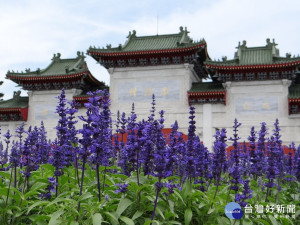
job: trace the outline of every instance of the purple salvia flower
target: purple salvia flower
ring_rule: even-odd
[[[19,166],[20,166],[21,160],[21,153],[20,149],[19,144],[18,142],[14,143],[13,141],[13,143],[10,154],[9,159],[9,161],[12,167],[15,168]]]
[[[252,192],[253,192],[250,188],[249,184],[250,180],[245,180],[243,183],[243,189],[242,194],[236,193],[235,197],[235,201],[241,205],[242,207],[246,207],[247,203],[246,201],[245,203],[245,200],[253,198],[252,197]]]
[[[266,160],[265,155],[266,150],[266,146],[265,141],[266,143],[266,137],[264,137],[268,134],[267,132],[266,123],[264,122],[261,123],[261,128],[259,132],[259,136],[258,138],[256,152],[255,150],[256,156],[256,175],[258,176],[262,176],[265,171]]]
[[[186,145],[185,163],[186,167],[186,174],[187,178],[189,178],[191,183],[192,180],[195,176],[195,163],[194,158],[195,160],[194,151],[194,144],[196,136],[195,133],[196,127],[195,125],[196,121],[194,120],[195,116],[194,117],[195,111],[195,109],[192,105],[190,108],[190,112],[189,120],[190,118],[189,125],[190,123],[188,130],[188,139]]]
[[[300,181],[300,145],[299,145],[296,152],[295,151],[294,160],[294,176],[298,179],[296,180]]]
[[[8,161],[8,150],[10,142],[10,138],[13,136],[10,134],[9,128],[6,133],[3,136],[5,137],[6,149],[2,152],[0,162],[2,168],[0,169],[5,170],[4,167],[4,166]]]
[[[275,178],[280,174],[277,162],[278,151],[278,145],[276,144],[276,140],[274,136],[271,136],[271,137],[268,142],[267,155],[267,165],[265,173],[266,173],[266,177],[268,180],[268,181],[265,185],[268,189],[273,187],[275,186],[274,182]],[[267,196],[268,198],[268,193]]]
[[[226,145],[227,138],[226,133],[227,133],[225,128],[222,128],[221,131],[216,131],[214,146],[213,162],[212,166],[213,176],[217,181],[220,180],[222,172],[223,170],[225,173],[226,163],[226,151],[227,143]]]
[[[115,193],[121,193],[125,194],[127,191],[129,185],[125,183],[123,184],[119,183],[114,185],[119,188],[116,190],[115,189]]]
[[[163,110],[159,112],[160,116],[160,117],[159,121],[155,120],[154,123],[154,129],[156,130],[155,135],[155,140],[154,156],[153,165],[153,175],[159,178],[159,182],[161,181],[160,180],[167,177],[171,175],[171,171],[168,170],[167,165],[168,164],[168,160],[166,156],[167,152],[167,146],[166,141],[164,135],[162,131],[163,127],[163,123],[164,119],[163,118],[164,112]]]
[[[46,191],[48,192],[40,194],[39,197],[40,197],[45,200],[47,200],[51,199],[52,195],[51,192],[55,192],[56,187],[55,189],[55,187],[59,184],[55,181],[57,180],[53,177],[49,178],[48,177],[49,184],[46,188]]]
[[[238,135],[238,127],[242,126],[241,125],[241,123],[238,123],[237,119],[235,119],[233,129],[234,127],[233,138],[232,136],[229,140],[233,141],[233,145],[232,143],[233,148],[230,154],[231,168],[229,168],[229,174],[231,177],[231,189],[235,191],[236,193],[239,189],[239,185],[242,181],[241,177],[240,160],[240,153],[239,155],[240,148],[238,142],[238,141],[240,138]]]
[[[58,104],[56,108],[56,112],[59,116],[59,118],[58,123],[56,127],[57,133],[57,144],[56,142],[57,147],[55,149],[56,153],[55,156],[65,160],[65,162],[64,162],[60,160],[53,159],[57,161],[55,165],[56,171],[54,171],[58,174],[60,173],[58,168],[63,168],[72,164],[72,153],[70,152],[70,148],[67,147],[69,143],[68,142],[68,132],[67,115],[66,98],[65,91],[66,90],[62,89],[61,95],[56,98],[60,101],[58,101]],[[57,162],[62,162],[62,164],[58,165]]]

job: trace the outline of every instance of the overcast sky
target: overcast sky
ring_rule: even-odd
[[[300,0],[294,0],[189,0],[116,0],[112,1],[96,0],[20,0],[10,1],[0,0],[0,80],[4,80],[4,84],[0,88],[0,92],[5,92],[5,99],[11,98],[14,90],[18,90],[15,83],[4,79],[8,70],[20,71],[29,68],[34,71],[38,68],[43,69],[51,63],[51,59],[54,53],[61,52],[61,58],[67,58],[76,57],[76,52],[81,51],[85,53],[90,45],[103,47],[111,43],[113,47],[125,43],[129,31],[136,30],[138,36],[164,34],[179,33],[179,26],[186,26],[190,32],[189,36],[195,40],[204,38],[208,46],[208,53],[212,59],[221,59],[222,55],[232,59],[239,41],[247,40],[247,47],[260,46],[266,45],[266,38],[274,38],[281,55],[285,56],[286,52],[296,55],[300,54]],[[86,61],[91,72],[96,78],[109,84],[109,74],[88,55]]]

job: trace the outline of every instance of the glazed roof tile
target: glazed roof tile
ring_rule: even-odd
[[[288,53],[286,57],[280,57],[279,51],[276,47],[277,44],[273,41],[272,43],[268,38],[266,46],[258,47],[247,47],[245,40],[241,46],[239,42],[238,50],[235,53],[234,59],[230,60],[227,60],[227,57],[223,57],[222,61],[213,61],[208,59],[204,63],[208,66],[221,66],[225,67],[240,66],[251,66],[255,65],[257,66],[270,65],[287,64],[292,65],[296,64],[300,64],[300,57],[294,57],[292,58]]]
[[[0,110],[3,109],[10,109],[23,108],[27,108],[28,106],[28,102],[29,98],[28,97],[24,97],[18,96],[16,97],[15,97],[11,99],[3,101],[0,101]]]
[[[60,53],[54,55],[52,59],[52,61],[50,65],[44,69],[41,70],[39,69],[35,71],[31,71],[28,69],[24,71],[26,72],[20,72],[8,71],[7,76],[7,78],[14,77],[46,77],[59,76],[66,75],[64,76],[81,73],[87,71],[88,71],[88,69],[85,62],[83,53],[78,52],[77,54],[77,58],[67,59],[61,59],[60,57]]]
[[[189,92],[214,92],[225,91],[224,87],[223,87],[222,83],[214,82],[199,82],[195,83],[192,83],[192,86]]]
[[[195,42],[188,36],[188,32],[185,27],[185,31],[181,26],[179,34],[154,35],[152,36],[140,36],[139,38],[134,30],[133,33],[129,32],[128,39],[125,44],[115,48],[111,48],[111,45],[107,45],[106,49],[102,48],[90,47],[88,51],[90,54],[97,53],[113,53],[130,52],[151,51],[160,50],[177,49],[181,49],[198,46],[200,44],[205,44],[204,38],[200,42]]]

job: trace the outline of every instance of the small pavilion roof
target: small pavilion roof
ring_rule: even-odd
[[[196,83],[192,83],[192,86],[190,90],[189,91],[190,93],[203,92],[216,92],[225,91],[224,87],[223,87],[222,83],[218,82],[198,82]]]
[[[118,47],[112,48],[111,45],[107,45],[106,48],[102,48],[90,47],[88,51],[88,55],[97,55],[116,56],[121,55],[144,54],[152,54],[164,52],[171,52],[191,50],[196,49],[202,46],[206,45],[205,39],[195,42],[188,36],[188,32],[186,28],[180,27],[180,32],[176,34],[155,35],[149,36],[136,36],[136,31],[129,32],[128,39],[124,45],[119,45]]]
[[[0,110],[9,110],[27,108],[28,106],[28,104],[29,98],[27,97],[20,96],[20,92],[14,92],[14,97],[11,99],[3,101],[0,101]]]
[[[204,63],[207,67],[211,68],[220,69],[229,69],[229,70],[233,69],[264,68],[276,68],[292,66],[300,64],[300,57],[293,57],[292,58],[290,54],[286,54],[286,57],[281,57],[279,54],[279,49],[277,49],[275,41],[271,42],[269,38],[265,41],[267,42],[266,46],[256,47],[246,47],[246,41],[243,41],[243,45],[239,44],[237,48],[238,49],[235,53],[234,58],[235,59],[227,60],[227,57],[223,57],[221,61],[213,61],[208,58]]]
[[[42,83],[51,81],[56,82],[61,82],[79,80],[83,77],[86,82],[93,86],[106,86],[103,82],[98,81],[89,71],[86,63],[84,53],[77,52],[77,58],[60,59],[61,53],[54,54],[52,61],[45,69],[38,69],[35,71],[30,71],[30,69],[26,69],[25,72],[21,72],[7,71],[6,78],[11,80],[23,86],[24,83],[28,83],[32,82],[37,83]]]
[[[30,69],[26,69],[25,72],[20,72],[8,71],[7,76],[7,78],[16,77],[25,77],[23,78],[29,77],[34,78],[43,77],[66,76],[71,76],[88,70],[86,63],[84,59],[83,53],[78,52],[77,54],[77,58],[62,59],[60,58],[61,54],[60,53],[54,54],[51,64],[44,69],[38,69],[35,71],[30,71]]]

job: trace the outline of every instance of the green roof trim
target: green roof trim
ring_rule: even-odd
[[[76,58],[68,59],[62,59],[60,58],[61,54],[60,53],[54,54],[53,59],[52,57],[52,62],[49,66],[44,69],[38,69],[35,71],[30,71],[30,69],[26,69],[25,72],[20,72],[8,71],[7,76],[8,79],[10,76],[27,77],[42,77],[59,76],[76,74],[84,72],[89,70],[88,69],[86,63],[84,59],[85,57],[83,53],[77,52],[77,56]]]
[[[188,92],[214,92],[225,91],[224,87],[223,87],[222,83],[214,82],[198,82],[196,83],[192,83],[192,87],[191,88]]]
[[[27,108],[28,106],[29,97],[23,97],[18,95],[18,91],[17,93],[17,95],[15,91],[14,97],[11,99],[3,101],[0,101],[0,109],[14,109],[23,108]]]
[[[205,42],[204,38],[198,42],[194,42],[188,35],[189,31],[188,32],[186,28],[180,27],[180,32],[177,34],[154,35],[152,36],[142,36],[138,37],[135,30],[127,36],[128,40],[126,42],[122,47],[121,43],[118,47],[112,48],[110,44],[106,46],[106,49],[102,48],[90,47],[88,51],[89,54],[98,53],[112,53],[131,52],[150,51],[161,50],[176,49],[180,49],[197,46],[197,45],[206,43]]]
[[[286,54],[286,57],[280,57],[279,53],[279,49],[276,48],[277,45],[273,39],[272,43],[269,38],[266,41],[266,46],[256,47],[246,47],[246,41],[243,41],[243,45],[239,44],[237,48],[238,49],[235,53],[234,58],[235,59],[227,60],[227,57],[222,57],[222,61],[218,61],[206,60],[204,64],[210,66],[240,66],[263,65],[281,64],[288,63],[294,63],[292,62],[300,63],[300,57],[293,57],[292,58],[290,54]]]

